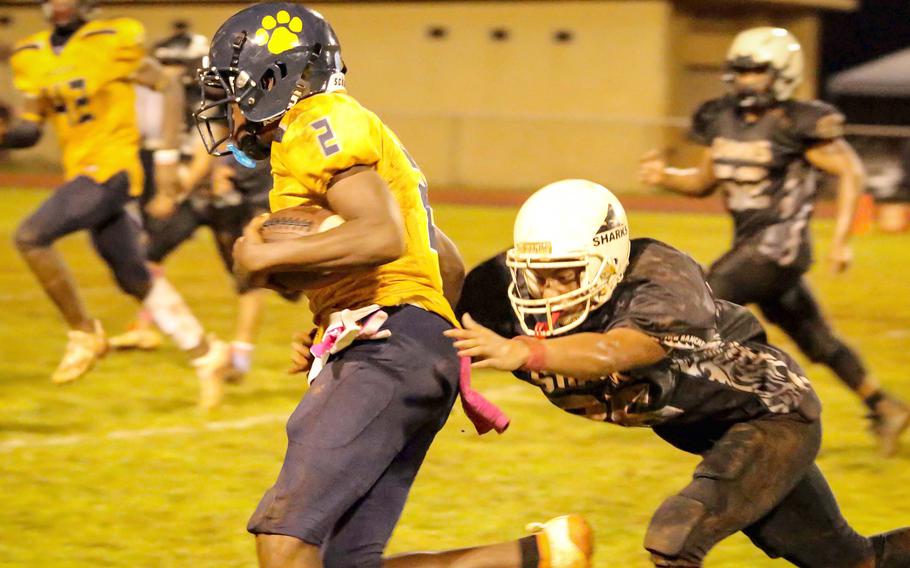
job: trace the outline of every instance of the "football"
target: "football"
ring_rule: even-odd
[[[300,206],[281,210],[271,214],[261,227],[260,233],[266,242],[274,242],[302,237],[323,232],[342,224],[344,220],[330,210],[315,206]],[[333,283],[341,278],[342,274],[320,271],[302,271],[272,274],[269,278],[271,282],[289,291],[299,291],[317,289]]]

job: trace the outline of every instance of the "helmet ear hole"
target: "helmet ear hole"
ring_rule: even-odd
[[[268,94],[277,83],[287,77],[288,73],[286,64],[282,62],[277,62],[265,70],[259,81],[259,87]]]
[[[321,43],[315,43],[309,55],[309,62],[314,62],[318,60],[323,50],[323,47]]]

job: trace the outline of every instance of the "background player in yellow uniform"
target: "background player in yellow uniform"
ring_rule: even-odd
[[[276,271],[333,270],[344,275],[337,283],[307,294],[318,325],[327,330],[321,346],[328,350],[332,338],[347,331],[338,321],[341,312],[364,325],[358,339],[344,349],[336,343],[321,372],[310,374],[313,384],[287,424],[289,443],[279,479],[262,499],[247,528],[256,535],[260,565],[267,567],[377,566],[429,445],[445,422],[458,391],[460,360],[442,333],[457,324],[445,295],[435,246],[441,236],[432,223],[424,177],[393,133],[375,116],[344,91],[344,67],[337,38],[324,18],[296,3],[268,3],[247,8],[227,20],[213,38],[209,64],[200,77],[211,99],[219,91],[223,98],[209,102],[196,115],[209,151],[221,155],[232,151],[240,162],[270,157],[274,179],[271,210],[312,203],[331,209],[346,220],[340,227],[315,235],[266,245],[259,236],[260,218],[252,223],[234,249],[237,271],[257,283]],[[217,140],[218,122],[227,121],[227,136]]]
[[[141,192],[142,172],[139,160],[139,135],[136,118],[134,84],[138,83],[163,91],[172,105],[181,105],[182,91],[178,82],[163,74],[159,65],[144,54],[144,26],[129,18],[88,21],[89,4],[75,0],[52,0],[41,4],[53,28],[18,41],[11,60],[16,88],[26,96],[19,122],[0,132],[0,148],[22,148],[32,146],[41,138],[44,121],[51,122],[61,144],[66,182],[17,228],[15,240],[20,253],[71,328],[64,358],[51,378],[58,383],[73,381],[87,372],[108,347],[100,323],[89,316],[66,266],[51,246],[58,238],[79,230],[89,230],[96,249],[110,267],[121,289],[146,305],[162,328],[179,337],[195,333],[180,299],[153,285],[139,245],[136,219],[127,211],[133,197]],[[176,144],[180,121],[176,117],[164,125],[165,148],[156,155],[159,188],[166,193],[176,193]],[[203,389],[203,405],[212,380],[228,356],[224,343],[209,343],[202,335],[196,345],[185,345],[196,358]],[[170,214],[166,207],[157,214]]]

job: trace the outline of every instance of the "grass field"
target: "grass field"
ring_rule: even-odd
[[[0,566],[253,567],[253,540],[245,532],[246,519],[278,472],[285,447],[284,422],[304,392],[304,380],[284,374],[290,332],[308,327],[307,308],[270,297],[254,369],[244,384],[231,389],[225,406],[207,418],[195,412],[196,382],[182,355],[172,346],[155,353],[111,354],[84,380],[63,388],[47,380],[65,345],[62,323],[13,250],[10,238],[18,220],[45,196],[39,191],[3,190],[0,215],[0,463]],[[477,437],[458,407],[428,456],[391,544],[391,551],[453,547],[521,537],[523,524],[571,511],[585,514],[597,529],[597,567],[630,568],[650,566],[640,545],[649,517],[664,497],[685,485],[697,459],[663,445],[649,430],[628,430],[578,419],[551,407],[538,392],[504,374],[482,374],[474,381],[513,417],[512,427],[504,436]],[[905,398],[910,398],[910,237],[870,235],[857,239],[857,264],[848,275],[832,278],[819,265],[810,278],[836,327],[857,346],[880,379]],[[860,532],[871,533],[910,523],[910,446],[890,462],[881,460],[865,430],[861,406],[824,368],[807,367],[825,405],[826,437],[820,461],[848,518]],[[231,286],[216,257],[209,235],[201,232],[168,262],[169,275],[207,326],[221,335],[231,334],[234,311]],[[707,263],[727,244],[729,227],[725,218],[630,212],[633,235],[664,239]],[[77,275],[86,303],[112,333],[130,321],[135,305],[118,292],[83,234],[62,240],[60,247]],[[438,206],[437,221],[459,244],[471,264],[509,244],[513,210]],[[720,545],[708,558],[708,567],[776,567],[787,563],[767,559],[738,535]],[[831,224],[817,222],[818,256],[823,257]],[[790,344],[774,331],[773,338],[789,348]]]

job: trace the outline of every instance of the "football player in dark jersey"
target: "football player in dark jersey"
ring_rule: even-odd
[[[16,122],[0,132],[0,148],[26,148],[34,145],[42,138],[44,123],[51,123],[60,143],[66,182],[16,229],[15,243],[24,260],[70,327],[64,357],[51,378],[56,383],[69,383],[86,374],[109,347],[100,322],[89,316],[67,267],[52,245],[57,239],[77,231],[87,230],[98,253],[110,268],[121,290],[142,302],[162,328],[180,329],[185,322],[173,309],[167,291],[153,282],[143,260],[133,200],[141,191],[143,175],[138,155],[139,136],[135,106],[135,87],[140,84],[163,93],[169,106],[182,106],[182,90],[145,51],[143,24],[131,18],[89,19],[92,2],[77,0],[49,0],[40,2],[51,27],[18,41],[11,58],[14,84],[26,99]],[[175,149],[179,130],[178,121],[163,122],[163,147],[155,156],[155,170],[162,193],[177,193]],[[192,355],[204,391],[220,348],[203,337],[185,349]]]
[[[755,28],[739,34],[728,52],[725,79],[731,86],[729,95],[703,103],[693,118],[691,138],[705,147],[700,164],[690,169],[669,168],[655,151],[645,156],[641,165],[641,181],[690,196],[707,196],[720,187],[734,222],[733,248],[712,264],[707,278],[716,296],[741,305],[756,303],[765,317],[783,329],[812,361],[826,365],[866,403],[884,455],[894,455],[901,432],[910,424],[910,409],[885,391],[867,371],[859,356],[831,330],[804,277],[812,261],[808,226],[816,197],[815,168],[837,177],[838,187],[836,226],[829,256],[834,273],[845,271],[853,258],[848,242],[857,200],[863,189],[864,169],[858,157],[843,137],[843,116],[834,108],[820,101],[801,102],[790,98],[802,78],[803,62],[800,45],[790,33],[780,28]]]
[[[230,274],[233,262],[232,247],[241,234],[245,225],[255,216],[268,210],[268,193],[272,186],[271,171],[267,161],[256,162],[251,168],[242,166],[231,158],[215,158],[208,153],[195,131],[192,114],[199,105],[199,89],[195,74],[208,52],[209,40],[205,36],[189,33],[182,25],[174,35],[158,43],[153,52],[154,57],[169,71],[179,76],[186,87],[186,109],[177,110],[184,122],[184,143],[178,172],[184,196],[175,204],[172,197],[155,191],[153,168],[146,168],[146,186],[142,197],[154,208],[162,208],[170,214],[163,220],[150,215],[145,218],[146,252],[152,273],[158,284],[169,288],[177,299],[180,295],[165,277],[162,263],[166,257],[194,234],[198,228],[206,226],[211,229],[219,255]],[[230,359],[225,361],[219,378],[238,380],[250,369],[255,337],[264,299],[262,290],[238,284],[238,307],[235,337],[230,346]],[[110,338],[111,347],[117,349],[155,349],[161,344],[161,337],[147,311],[143,309],[128,331]],[[201,405],[206,408],[217,406],[223,396],[222,383],[213,380]],[[195,334],[201,336],[204,328],[197,324]],[[185,311],[195,319],[181,299]],[[150,98],[149,105],[159,102]]]
[[[568,412],[590,419],[626,426],[648,427],[676,448],[703,456],[688,486],[664,501],[652,518],[644,543],[656,567],[699,568],[713,545],[740,530],[768,555],[808,568],[894,568],[910,566],[910,528],[865,538],[854,531],[842,516],[815,458],[821,442],[820,403],[800,367],[785,353],[767,343],[763,328],[752,314],[738,305],[714,298],[699,265],[684,253],[653,239],[630,239],[623,205],[604,187],[581,180],[567,180],[542,188],[523,205],[516,219],[513,248],[475,268],[467,277],[459,307],[465,328],[446,331],[461,355],[473,357],[473,366],[505,370],[541,389],[550,402]]]

